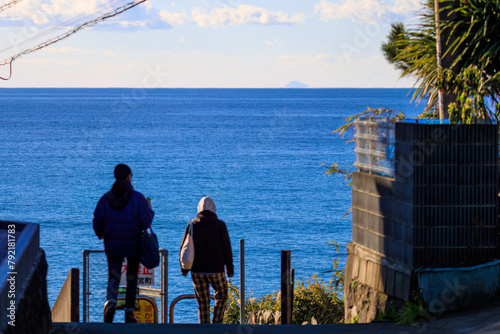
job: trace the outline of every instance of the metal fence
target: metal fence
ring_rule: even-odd
[[[355,137],[356,147],[354,151],[356,156],[354,167],[366,172],[376,173],[394,178],[394,161],[395,139],[395,127],[394,123],[387,120],[355,120]]]
[[[104,305],[106,301],[106,293],[108,278],[107,261],[106,256],[103,250],[83,250],[83,322],[102,322]],[[139,286],[139,294],[155,298],[158,308],[160,321],[163,323],[168,323],[168,251],[160,248],[160,265],[154,269],[154,284],[150,286]],[[118,321],[122,321],[123,314],[117,314],[114,318]]]
[[[410,200],[403,200],[402,196],[397,200],[400,207],[409,206],[412,210],[413,266],[424,265],[452,266],[459,264],[475,265],[491,259],[498,259],[499,251],[498,188],[499,190],[498,174],[498,124],[453,125],[425,124],[402,122],[396,124],[396,174],[395,179],[403,185],[411,195]]]

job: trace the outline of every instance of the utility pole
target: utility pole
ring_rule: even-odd
[[[442,75],[443,69],[450,69],[456,73],[456,69],[454,65],[454,53],[450,51],[450,47],[453,42],[454,38],[450,33],[448,29],[442,29],[440,23],[454,18],[454,14],[451,13],[451,9],[456,6],[456,1],[434,0],[435,19],[436,29],[436,50],[438,75]],[[438,93],[439,113],[439,119],[449,119],[448,108],[449,104],[456,101],[456,96],[440,89]]]

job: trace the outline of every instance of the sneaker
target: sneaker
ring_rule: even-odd
[[[137,319],[134,316],[133,311],[126,311],[125,314],[125,323],[137,323]]]
[[[116,302],[112,301],[107,301],[104,307],[104,314],[103,319],[104,323],[112,323],[113,321],[115,312],[117,307]]]

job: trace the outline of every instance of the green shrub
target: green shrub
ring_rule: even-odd
[[[273,292],[257,299],[252,297],[245,300],[245,318],[250,320],[250,323],[261,324],[279,324],[281,315],[280,308],[280,293],[275,293]],[[240,293],[238,288],[231,280],[228,282],[229,286],[229,292],[227,308],[224,318],[224,324],[239,324],[240,308]]]
[[[330,324],[342,322],[344,317],[344,309],[343,300],[337,292],[333,281],[325,283],[315,275],[304,282],[296,282],[294,290],[292,321],[293,324],[315,323],[320,324]]]
[[[429,317],[429,313],[425,308],[422,302],[412,303],[406,302],[405,307],[398,311],[395,316],[394,319],[397,324],[404,325],[414,325],[425,319]]]
[[[330,324],[343,322],[344,315],[343,294],[344,271],[339,269],[339,260],[334,258],[331,273],[330,281],[325,282],[316,275],[304,281],[295,280],[294,288],[292,322],[294,324],[303,324],[307,323],[316,324]],[[249,323],[262,324],[281,324],[281,297],[280,292],[274,292],[258,298],[250,298],[245,300],[245,316]],[[224,318],[224,323],[229,324],[239,324],[239,289],[234,285],[232,281],[229,281],[229,289],[228,306]]]

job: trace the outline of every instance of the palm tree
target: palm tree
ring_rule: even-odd
[[[428,0],[424,5],[418,26],[410,30],[401,23],[393,25],[387,41],[381,48],[387,60],[402,72],[401,77],[410,76],[416,80],[417,89],[414,97],[428,99],[426,112],[437,111],[437,96],[440,89],[457,97],[456,101],[448,106],[451,121],[469,123],[479,119],[498,119],[500,112],[500,39],[500,2],[496,0],[480,0],[440,1],[444,6],[440,9],[448,11],[450,19],[441,21],[439,28],[453,38],[447,39],[448,50],[443,52],[443,56],[453,55],[447,69],[438,72],[436,46],[436,34],[434,8],[434,1]]]
[[[437,83],[437,66],[434,3],[432,0],[428,0],[420,14],[420,22],[418,26],[411,30],[407,29],[404,23],[392,23],[387,42],[382,44],[381,49],[386,59],[398,69],[402,72],[400,77],[413,77],[417,88],[413,97],[419,101],[427,97],[426,113],[435,113],[437,105],[437,98],[438,94]]]

